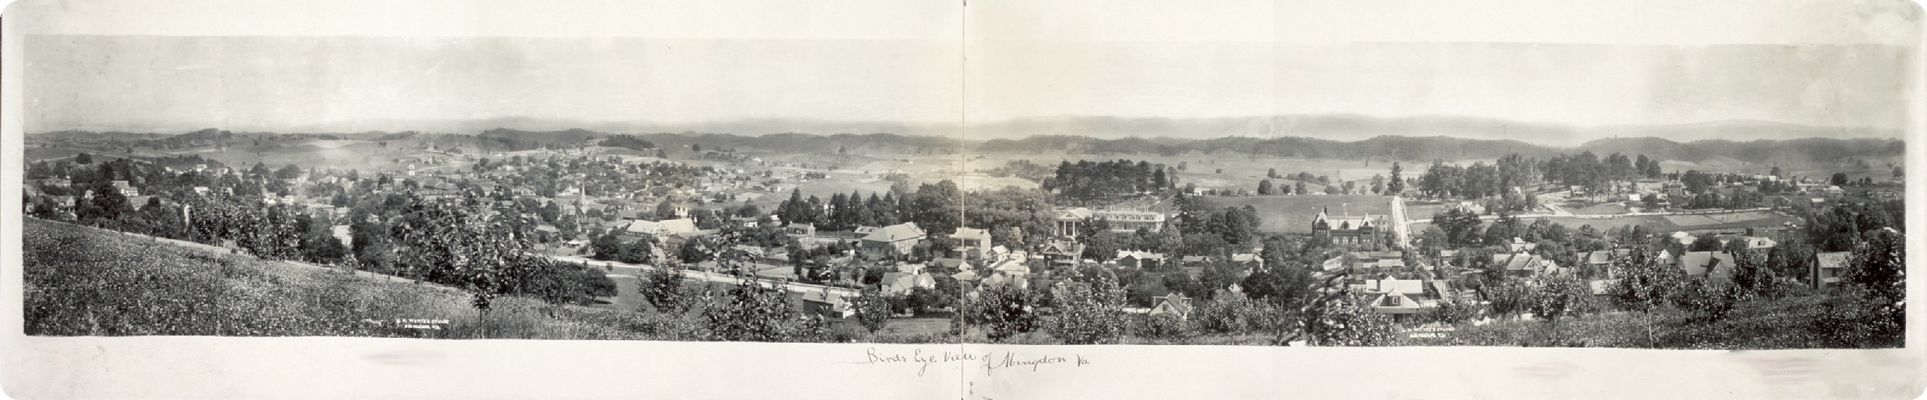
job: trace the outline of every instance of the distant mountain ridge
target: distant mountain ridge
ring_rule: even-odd
[[[1287,114],[1263,116],[1191,118],[1088,116],[1031,117],[960,124],[953,122],[902,122],[783,118],[754,118],[708,122],[603,121],[549,118],[511,117],[448,120],[383,119],[327,122],[275,130],[284,132],[337,133],[374,131],[459,132],[481,132],[497,128],[530,132],[584,131],[614,133],[716,133],[755,136],[786,133],[811,133],[824,135],[885,133],[910,136],[963,137],[979,140],[1006,139],[1015,140],[1038,136],[1081,136],[1099,139],[1161,138],[1201,140],[1235,136],[1263,138],[1301,137],[1341,141],[1360,141],[1382,136],[1432,137],[1441,136],[1470,139],[1511,140],[1543,146],[1571,147],[1595,140],[1622,137],[1659,137],[1681,142],[1702,140],[1834,138],[1902,138],[1902,130],[1867,126],[1820,126],[1756,120],[1731,120],[1673,124],[1585,126],[1461,116],[1417,116],[1389,117],[1354,114]]]
[[[1440,117],[1384,118],[1362,116],[1322,115],[1242,119],[1232,118],[1190,119],[1091,117],[1022,119],[968,127],[969,139],[931,134],[859,133],[813,134],[804,129],[748,135],[691,131],[676,133],[628,133],[640,131],[571,127],[545,130],[517,128],[518,119],[495,119],[509,125],[478,129],[473,142],[484,147],[517,149],[590,145],[615,134],[632,134],[663,148],[731,148],[751,151],[874,154],[952,154],[962,151],[989,153],[1154,154],[1220,153],[1331,159],[1391,159],[1412,161],[1490,159],[1512,153],[1541,158],[1576,152],[1642,154],[1665,160],[1694,161],[1724,158],[1747,162],[1779,160],[1832,160],[1841,158],[1899,156],[1905,151],[1897,132],[1870,128],[1835,128],[1757,121],[1730,121],[1674,125],[1577,128],[1476,118]],[[262,132],[238,133],[205,129],[177,135],[118,132],[61,131],[32,135],[36,140],[69,137],[91,141],[113,136],[145,141],[200,142],[218,138],[299,136],[372,140],[393,140],[422,135],[452,139],[463,134],[421,134],[416,131],[384,132],[278,134]],[[1517,139],[1523,134],[1533,136],[1595,137],[1589,140],[1555,144],[1542,140]],[[930,133],[937,129],[880,125],[875,127]],[[1185,135],[1159,134],[1177,130],[1189,132]],[[811,125],[798,121],[790,127],[805,128]],[[865,126],[857,122],[843,127]]]

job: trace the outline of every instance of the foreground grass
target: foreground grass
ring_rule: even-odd
[[[689,341],[714,340],[703,324],[702,308],[678,315],[567,305],[553,305],[522,297],[497,297],[485,321],[479,317],[466,293],[446,287],[385,279],[168,243],[141,236],[32,219],[24,220],[24,301],[25,333],[30,335],[85,336],[199,335],[206,336],[327,336],[600,340],[656,340]],[[955,337],[937,332],[926,320],[891,321],[893,326],[877,333],[866,332],[849,321],[835,321],[821,342],[954,343]],[[448,319],[448,329],[423,331],[392,328],[378,322],[400,319]],[[726,285],[717,285],[711,291],[727,290]]]
[[[390,281],[248,257],[179,247],[135,236],[29,219],[24,223],[24,274],[25,332],[31,335],[82,336],[179,335],[257,336],[377,336],[454,338],[605,339],[689,340],[699,335],[687,326],[644,314],[573,306],[554,306],[523,298],[499,299],[486,322],[479,322],[466,294],[443,287]],[[396,318],[449,319],[448,330],[422,332],[394,329],[364,321],[391,321]]]
[[[1663,310],[1652,313],[1618,312],[1590,315],[1561,320],[1556,324],[1540,321],[1508,321],[1479,326],[1461,325],[1450,339],[1411,340],[1409,345],[1452,345],[1497,346],[1645,348],[1746,350],[1769,349],[1862,348],[1895,348],[1903,346],[1904,333],[1878,334],[1868,318],[1829,319],[1825,295],[1814,295],[1740,303],[1725,319],[1709,320],[1681,310]]]

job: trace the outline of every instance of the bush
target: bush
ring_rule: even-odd
[[[998,341],[1036,329],[1038,321],[1034,311],[1039,299],[1032,292],[1007,285],[984,286],[978,293],[976,297],[967,303],[967,321],[982,325],[989,340]]]
[[[1124,301],[1123,290],[1107,279],[1097,279],[1090,283],[1076,282],[1061,282],[1052,289],[1053,297],[1057,305],[1047,327],[1052,335],[1061,338],[1068,344],[1086,344],[1113,343],[1122,335],[1125,325],[1125,319],[1121,309]]]
[[[1188,340],[1196,336],[1197,332],[1191,325],[1189,321],[1171,314],[1162,314],[1158,315],[1142,315],[1134,319],[1131,330],[1133,335],[1148,339],[1174,341],[1183,341]]]

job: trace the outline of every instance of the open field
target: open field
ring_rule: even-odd
[[[1285,196],[1216,197],[1195,197],[1198,202],[1213,208],[1251,206],[1257,210],[1262,221],[1259,229],[1264,232],[1309,233],[1311,219],[1322,210],[1328,210],[1329,215],[1391,215],[1391,201],[1389,196],[1368,195],[1289,195]]]
[[[1629,212],[1628,208],[1618,203],[1601,203],[1589,205],[1581,207],[1582,202],[1574,201],[1569,201],[1561,205],[1567,211],[1577,215],[1614,215],[1623,214]]]

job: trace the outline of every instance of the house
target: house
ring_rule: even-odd
[[[1371,300],[1370,304],[1373,312],[1392,316],[1395,321],[1403,321],[1436,308],[1442,293],[1449,293],[1449,287],[1445,285],[1445,281],[1432,281],[1409,279],[1366,280],[1361,289]],[[1432,291],[1427,290],[1428,285],[1432,287]]]
[[[1049,262],[1056,264],[1073,265],[1078,264],[1081,260],[1082,254],[1085,247],[1083,244],[1065,240],[1049,242],[1041,252],[1041,255]]]
[[[1589,292],[1596,302],[1595,304],[1605,307],[1609,307],[1615,303],[1612,288],[1617,283],[1617,279],[1595,279],[1587,281]]]
[[[1610,267],[1614,260],[1626,257],[1630,255],[1631,249],[1623,249],[1602,250],[1587,252],[1584,256],[1583,262],[1589,267],[1598,271],[1611,271]]]
[[[1188,298],[1181,294],[1177,293],[1172,293],[1165,296],[1155,297],[1153,301],[1154,305],[1147,314],[1151,316],[1166,315],[1172,315],[1181,320],[1186,320],[1193,310],[1193,307]]]
[[[755,228],[759,226],[760,222],[760,218],[754,217],[733,216],[729,218],[732,224],[744,228]]]
[[[998,274],[982,279],[980,286],[989,287],[1008,285],[1018,289],[1027,289],[1029,285],[1029,280],[1019,276]]]
[[[1731,253],[1720,251],[1689,251],[1679,256],[1676,262],[1677,266],[1690,276],[1706,276],[1710,270],[1716,277],[1729,277],[1735,265],[1734,257]]]
[[[1845,196],[1846,192],[1844,189],[1836,185],[1831,185],[1822,190],[1822,194],[1828,198],[1833,199],[1838,199]]]
[[[1504,270],[1510,276],[1525,277],[1537,274],[1559,272],[1560,268],[1555,261],[1533,254],[1517,253],[1509,254],[1493,254],[1491,260],[1493,264],[1503,266]]]
[[[989,268],[992,274],[1022,278],[1027,276],[1032,272],[1025,257],[1007,257],[990,264]]]
[[[974,269],[964,269],[959,272],[952,274],[952,278],[962,283],[974,283],[982,279],[981,276],[976,273]]]
[[[1379,250],[1389,246],[1385,244],[1379,227],[1386,225],[1387,218],[1381,215],[1341,216],[1330,216],[1327,210],[1322,210],[1312,218],[1312,239],[1317,242],[1330,243],[1336,245],[1349,245],[1364,250]]]
[[[804,223],[792,222],[784,227],[785,234],[793,236],[810,237],[814,237],[817,228],[812,224],[808,223]]]
[[[1060,237],[1075,238],[1086,221],[1105,220],[1113,233],[1131,233],[1141,228],[1156,232],[1160,230],[1167,218],[1165,214],[1153,211],[1125,210],[1096,210],[1080,207],[1076,208],[1055,210],[1054,234]]]
[[[1518,237],[1514,237],[1508,244],[1508,250],[1514,253],[1529,252],[1536,249],[1536,243],[1529,243]]]
[[[916,288],[934,289],[936,284],[934,278],[928,274],[895,272],[890,272],[883,275],[880,282],[884,292],[891,295],[906,295]]]
[[[950,237],[957,241],[957,248],[966,251],[971,248],[978,249],[987,249],[991,247],[990,242],[990,236],[987,230],[983,229],[969,228],[958,228]]]
[[[1768,251],[1777,246],[1777,242],[1770,238],[1758,236],[1747,236],[1732,240],[1742,240],[1747,250],[1763,252]]]
[[[1151,252],[1139,251],[1131,251],[1119,250],[1113,260],[1117,265],[1125,267],[1142,269],[1145,268],[1154,268],[1163,263],[1165,258],[1163,254]]]
[[[54,178],[45,178],[40,180],[40,185],[43,187],[63,187],[61,188],[71,187],[72,183],[69,178],[61,177],[56,177]]]
[[[1251,253],[1240,253],[1231,255],[1231,263],[1245,269],[1253,270],[1262,269],[1264,265],[1264,261],[1259,254]]]
[[[859,250],[872,257],[886,257],[890,255],[909,254],[912,248],[926,237],[926,232],[913,223],[904,223],[871,230],[861,238]]]
[[[834,319],[847,318],[855,315],[855,309],[849,300],[842,295],[830,293],[826,290],[820,292],[806,293],[802,295],[802,309],[806,313]]]
[[[139,196],[139,190],[129,184],[129,182],[125,180],[113,180],[111,183],[115,190],[125,197],[132,197]]]
[[[1180,258],[1180,267],[1201,267],[1208,263],[1209,259],[1208,257],[1196,255],[1189,256],[1184,256]]]
[[[1812,286],[1816,289],[1824,289],[1833,286],[1838,283],[1843,276],[1851,254],[1850,252],[1822,252],[1814,254],[1816,258],[1812,268]]]
[[[930,263],[946,271],[966,271],[976,268],[965,259],[955,258],[935,258]]]

